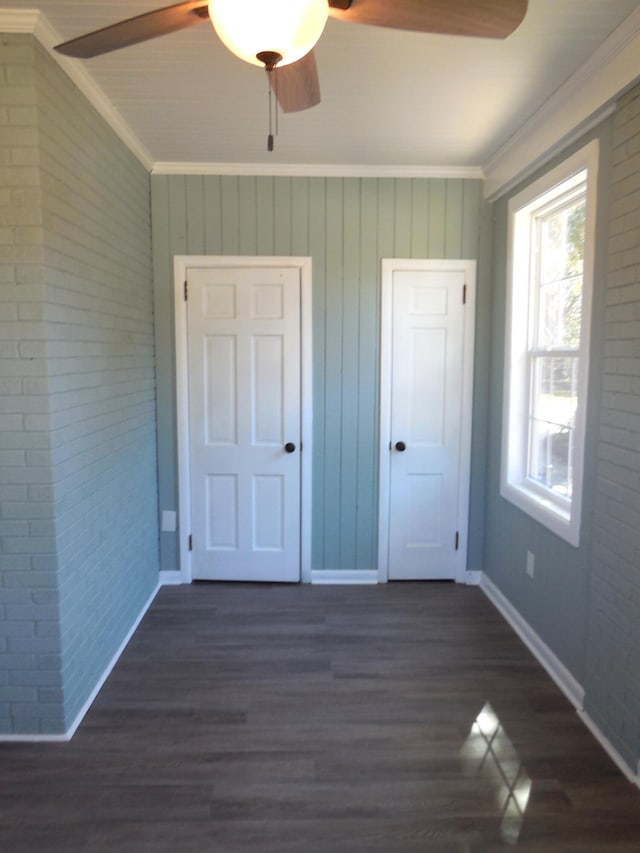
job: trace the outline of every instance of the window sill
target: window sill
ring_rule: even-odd
[[[579,547],[579,521],[572,517],[573,513],[564,509],[523,484],[507,483],[501,483],[500,495],[542,525],[574,547]],[[571,508],[575,511],[575,507]]]

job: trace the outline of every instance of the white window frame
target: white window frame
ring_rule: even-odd
[[[500,492],[502,496],[573,546],[579,546],[580,533],[589,360],[595,240],[596,196],[598,161],[598,141],[593,141],[512,198],[508,206],[508,255],[502,451]],[[579,365],[578,398],[574,433],[572,495],[570,499],[554,495],[527,477],[528,436],[530,405],[528,356],[531,322],[531,252],[533,243],[531,223],[537,213],[548,206],[563,184],[569,187],[572,179],[577,183],[585,169],[587,173],[584,260],[580,346],[578,352]]]

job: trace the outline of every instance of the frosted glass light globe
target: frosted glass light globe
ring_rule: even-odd
[[[259,52],[271,51],[282,55],[280,66],[295,62],[311,50],[322,34],[328,15],[328,0],[209,0],[209,17],[219,38],[232,53],[249,63],[262,66],[263,62],[256,57]]]

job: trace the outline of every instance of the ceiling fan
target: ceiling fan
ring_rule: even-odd
[[[277,67],[277,83],[270,74],[270,81],[283,112],[304,110],[320,103],[320,90],[313,46],[321,35],[328,14],[343,21],[418,32],[504,39],[515,30],[526,15],[528,0],[208,0],[189,0],[130,18],[58,45],[55,50],[72,57],[90,58],[183,29],[210,20],[221,39],[232,52],[251,63],[264,66],[269,72]],[[246,46],[238,47],[237,41],[244,39],[250,29],[255,39]],[[287,32],[294,49],[281,34],[283,30]]]

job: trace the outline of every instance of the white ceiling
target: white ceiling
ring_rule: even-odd
[[[601,47],[631,13],[640,9],[640,0],[530,0],[525,22],[505,41],[416,34],[338,22],[330,19],[316,49],[323,103],[311,110],[281,116],[274,153],[267,153],[267,87],[264,72],[229,55],[208,23],[88,61],[68,60],[88,72],[154,162],[349,165],[368,167],[482,167]],[[0,25],[3,12],[38,8],[60,41],[166,4],[168,0],[108,0],[9,0],[0,11]]]

